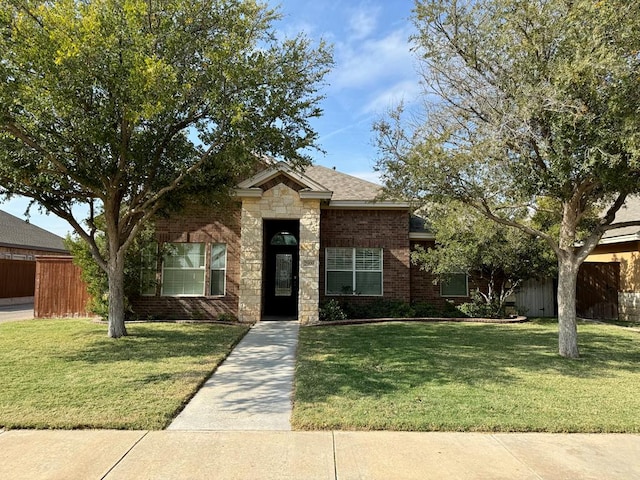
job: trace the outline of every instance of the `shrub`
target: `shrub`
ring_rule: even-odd
[[[505,317],[504,308],[495,302],[487,303],[477,292],[472,295],[472,301],[467,303],[462,304],[457,307],[458,310],[468,317],[475,318],[501,318]]]
[[[322,305],[319,310],[319,320],[325,322],[332,322],[339,321],[347,319],[347,315],[338,302],[337,300],[331,299]]]
[[[237,317],[234,315],[228,312],[222,312],[224,313],[220,313],[217,317],[217,321],[224,322],[233,323],[238,321]]]
[[[99,266],[93,258],[90,248],[86,242],[78,236],[66,236],[65,244],[73,257],[73,261],[81,270],[82,279],[86,283],[88,292],[91,298],[87,307],[89,311],[106,320],[108,316],[109,296],[108,278],[106,274]],[[128,316],[132,317],[129,299],[139,295],[141,288],[142,250],[152,243],[154,239],[153,226],[149,225],[139,233],[128,249],[125,261],[125,277],[124,294],[125,310]],[[106,251],[106,240],[104,236],[97,234],[96,242],[101,250]]]
[[[364,304],[345,302],[342,307],[348,318],[354,319],[373,318],[409,318],[415,316],[415,311],[408,303],[398,300],[393,300],[378,299]]]

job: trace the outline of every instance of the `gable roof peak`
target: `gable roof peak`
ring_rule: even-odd
[[[238,186],[239,189],[249,189],[258,187],[263,184],[272,180],[280,175],[284,175],[296,183],[300,185],[301,189],[316,191],[321,191],[325,192],[329,190],[319,183],[310,178],[300,171],[296,169],[286,162],[278,161],[271,166],[259,172],[250,178],[242,182]]]

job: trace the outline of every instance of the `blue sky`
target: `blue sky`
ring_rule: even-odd
[[[370,0],[366,1],[342,0],[273,0],[272,4],[281,6],[280,10],[284,17],[278,26],[287,33],[303,32],[312,39],[324,39],[333,45],[335,66],[327,78],[326,98],[323,104],[324,116],[313,123],[320,136],[320,144],[327,154],[316,154],[313,159],[316,163],[371,180],[376,178],[373,169],[376,153],[373,143],[372,124],[391,107],[401,101],[412,103],[420,93],[414,58],[408,40],[413,27],[409,19],[413,5],[413,0]]]
[[[319,142],[326,154],[312,152],[315,163],[373,181],[377,178],[374,172],[376,154],[372,124],[390,108],[401,101],[410,104],[418,97],[420,91],[414,56],[410,53],[409,37],[412,31],[412,25],[409,19],[413,5],[413,0],[268,0],[271,6],[279,6],[283,18],[275,27],[285,35],[290,37],[301,31],[314,41],[322,38],[333,45],[335,65],[328,77],[324,93],[326,97],[322,104],[324,115],[312,123],[319,135]],[[30,222],[63,237],[70,229],[67,224],[53,215],[41,215],[32,207]],[[0,209],[23,219],[28,200],[15,199],[0,205]]]

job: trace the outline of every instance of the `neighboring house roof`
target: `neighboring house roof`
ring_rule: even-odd
[[[640,241],[640,226],[631,226],[607,231],[603,236],[600,243],[605,244],[617,243],[629,241]],[[617,223],[640,220],[640,196],[634,196],[628,198],[623,207],[617,212],[614,224]]]
[[[11,247],[28,248],[34,250],[39,250],[57,252],[67,252],[62,238],[37,226],[31,224],[0,209],[0,246]]]

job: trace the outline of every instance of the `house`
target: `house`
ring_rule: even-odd
[[[62,238],[10,214],[0,210],[0,304],[25,303],[33,301],[36,265],[35,259],[36,255],[68,255]]]
[[[35,255],[53,255],[68,254],[68,250],[65,248],[63,238],[1,210],[0,211],[0,259],[27,260],[35,260]]]
[[[416,245],[431,246],[435,238],[418,222],[412,222],[408,203],[378,199],[381,186],[321,166],[310,166],[300,171],[282,162],[272,164],[237,185],[233,206],[217,211],[205,205],[194,205],[175,217],[157,219],[156,238],[161,254],[158,259],[152,251],[145,255],[143,270],[143,294],[132,301],[132,308],[140,318],[216,318],[223,314],[230,314],[245,322],[277,318],[299,319],[302,324],[318,320],[319,306],[328,299],[356,302],[370,302],[380,298],[409,302],[427,302],[437,305],[449,301],[459,303],[469,301],[469,292],[474,284],[462,273],[445,284],[435,285],[430,275],[410,263],[410,252]]]
[[[619,319],[629,321],[640,321],[640,227],[635,226],[607,231],[598,245],[586,260],[587,263],[614,263],[619,265],[619,285],[617,293]],[[618,212],[615,219],[616,223],[640,220],[640,195],[628,199],[624,206]]]

